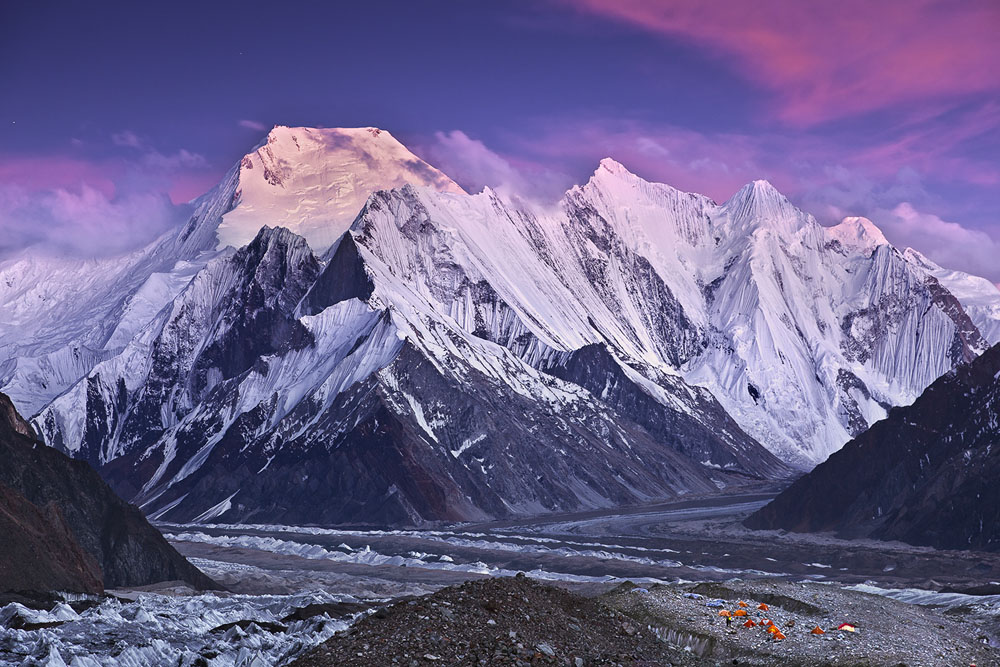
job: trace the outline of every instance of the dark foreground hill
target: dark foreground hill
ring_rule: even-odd
[[[871,537],[949,549],[1000,551],[1000,344],[968,364],[959,367],[936,380],[911,406],[892,409],[887,418],[868,429],[744,522],[749,528],[784,529],[799,532],[833,531],[844,537]]]
[[[34,439],[33,430],[17,413],[7,395],[0,394],[0,561],[0,591],[16,591],[24,593],[44,593],[57,590],[100,594],[104,587],[139,586],[167,580],[182,580],[200,589],[217,588],[216,584],[181,556],[144,517],[138,509],[119,498],[86,462],[74,460]]]

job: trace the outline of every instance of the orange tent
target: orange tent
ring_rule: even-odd
[[[744,608],[747,607],[748,607],[748,605],[747,603],[743,601],[739,601],[738,604],[739,606]]]
[[[735,616],[740,616],[740,617],[748,615],[747,611],[743,609],[740,609],[733,612],[734,617]]]
[[[727,617],[731,616],[731,612],[723,609],[719,611],[718,615],[721,617]]]
[[[771,634],[780,634],[780,630],[775,625],[771,625],[769,626],[768,626],[766,631]]]
[[[812,630],[811,630],[810,634],[817,635],[821,635],[825,634],[825,630],[824,632],[819,626],[817,626]]]
[[[743,624],[743,626],[748,628],[757,626],[756,625],[756,624],[753,620],[749,619]]]
[[[776,641],[782,640],[786,638],[784,634],[779,631],[777,631],[777,632],[773,634],[773,639]]]
[[[766,604],[762,603],[756,607],[760,610],[764,611],[768,611],[770,607]]]

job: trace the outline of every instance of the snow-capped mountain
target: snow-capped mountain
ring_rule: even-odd
[[[253,240],[261,226],[281,224],[303,234],[316,248],[323,248],[345,232],[371,192],[411,183],[458,193],[462,190],[443,174],[412,154],[388,132],[374,128],[334,129],[285,128],[279,126],[227,173],[221,183],[192,203],[193,213],[183,228],[169,231],[148,246],[122,257],[88,261],[75,261],[31,253],[0,263],[0,385],[24,414],[34,414],[100,362],[114,356],[179,293],[211,259]]]
[[[656,404],[653,412],[670,413],[677,432],[644,428],[579,386],[533,368],[505,348],[462,329],[453,319],[436,313],[394,281],[387,284],[370,272],[352,235],[343,238],[323,268],[302,238],[284,229],[263,228],[253,242],[233,254],[214,259],[121,355],[97,365],[90,374],[42,411],[35,420],[49,443],[100,466],[111,483],[157,518],[196,520],[225,519],[335,523],[356,521],[408,523],[431,519],[465,519],[633,502],[787,473],[787,469],[732,423],[707,391],[679,385],[691,394],[675,400],[681,408]],[[621,393],[645,394],[609,357],[604,374],[617,373]],[[683,448],[718,449],[713,465],[704,465]],[[552,364],[572,372],[575,359],[553,359]],[[706,424],[708,417],[724,427],[717,432]]]
[[[748,184],[724,204],[640,179],[612,160],[604,160],[588,183],[570,190],[555,209],[544,209],[489,191],[470,196],[383,131],[277,128],[212,191],[197,201],[189,223],[141,252],[110,278],[92,267],[93,299],[61,298],[42,318],[63,327],[60,336],[45,336],[55,325],[31,329],[29,308],[47,305],[38,297],[68,286],[76,267],[57,267],[64,282],[30,289],[15,264],[0,271],[0,310],[20,314],[19,328],[0,325],[0,342],[13,360],[3,369],[6,392],[38,412],[33,421],[48,443],[94,463],[118,490],[156,517],[173,520],[384,521],[481,518],[632,502],[771,477],[815,464],[895,406],[911,402],[936,376],[981,353],[1000,332],[1000,292],[892,247],[872,222],[854,217],[833,228],[821,227],[763,180]],[[56,379],[38,386],[48,367]]]

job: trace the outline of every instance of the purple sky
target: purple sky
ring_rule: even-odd
[[[382,126],[469,188],[490,184],[548,200],[588,177],[601,157],[613,156],[639,175],[723,200],[749,179],[766,178],[826,224],[846,214],[869,215],[898,246],[912,245],[943,264],[1000,280],[1000,8],[996,1],[744,1],[554,0],[497,3],[430,1],[343,3],[13,2],[0,5],[0,258],[29,245],[80,255],[116,253],[149,240],[186,213],[183,202],[207,189],[273,125]]]

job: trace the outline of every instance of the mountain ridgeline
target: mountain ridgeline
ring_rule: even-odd
[[[543,209],[490,190],[470,195],[383,131],[276,127],[218,186],[195,202],[192,219],[142,250],[112,263],[49,266],[28,256],[0,266],[0,385],[33,414],[32,423],[46,443],[96,466],[113,487],[155,519],[182,522],[368,523],[401,524],[493,518],[629,504],[783,478],[816,464],[897,406],[910,403],[939,375],[975,358],[1000,338],[1000,291],[983,279],[943,269],[911,249],[901,253],[867,220],[853,217],[830,229],[819,225],[763,180],[748,184],[724,204],[642,179],[606,159],[586,184],[570,189],[556,207]]]

